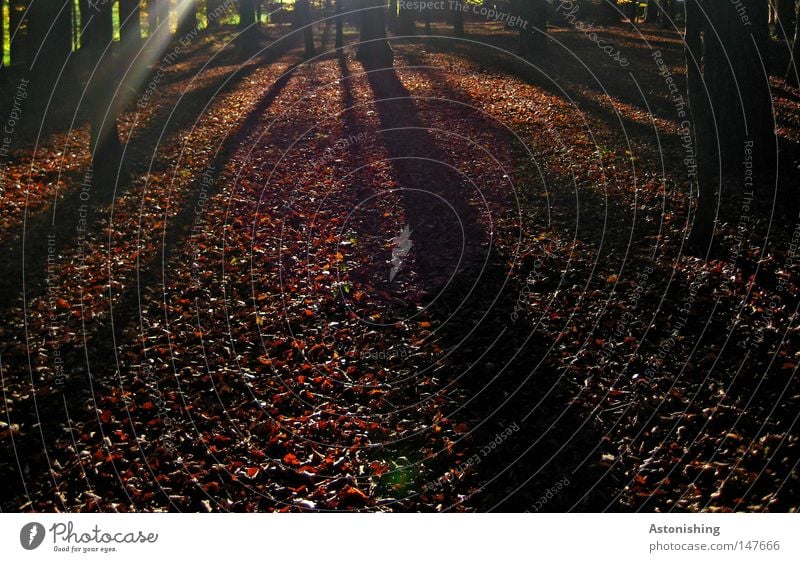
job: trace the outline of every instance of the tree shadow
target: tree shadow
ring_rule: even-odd
[[[427,307],[436,329],[437,343],[447,354],[438,376],[459,388],[465,399],[447,418],[467,425],[471,429],[461,444],[463,457],[480,459],[462,478],[437,487],[427,499],[451,509],[522,511],[534,509],[539,498],[549,498],[537,509],[558,511],[573,507],[583,512],[604,509],[616,480],[612,477],[586,494],[607,470],[598,463],[583,463],[588,456],[596,452],[602,440],[591,419],[585,418],[585,410],[572,403],[570,382],[546,360],[553,342],[534,333],[534,326],[526,320],[512,320],[525,284],[510,273],[513,257],[495,249],[478,213],[469,202],[473,187],[445,163],[450,160],[424,125],[411,96],[392,68],[366,68],[382,129],[381,136],[391,157],[414,241],[414,261],[431,293],[440,295]],[[443,198],[457,214],[465,240],[464,247],[472,246],[475,250],[456,256],[453,248],[463,245],[451,235],[455,226],[446,219],[447,210],[429,203],[430,194]],[[440,474],[453,470],[453,460],[446,455],[425,462]],[[569,482],[554,499],[549,491],[566,478]],[[509,146],[509,139],[498,133],[496,147]],[[494,127],[486,121],[475,126]],[[498,438],[507,431],[511,437]],[[503,445],[490,445],[498,439]],[[455,267],[457,257],[464,260]]]

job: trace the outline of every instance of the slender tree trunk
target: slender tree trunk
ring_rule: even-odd
[[[159,12],[159,16],[160,32],[167,36],[171,35],[171,29],[169,17],[170,17],[170,4],[169,0],[159,0],[158,7]],[[108,2],[112,4],[114,2]]]
[[[238,4],[239,16],[239,27],[240,33],[238,41],[241,45],[248,49],[255,46],[259,35],[259,31],[255,15],[255,0],[239,0]]]
[[[122,158],[123,151],[119,136],[117,117],[119,110],[119,102],[116,94],[118,74],[112,51],[107,48],[113,40],[112,5],[110,2],[104,4],[98,3],[85,31],[88,51],[91,58],[90,67],[95,71],[87,87],[88,105],[90,112],[90,147],[92,155],[93,180],[105,184],[114,184],[119,180],[119,184],[126,184],[129,178],[123,167]]]
[[[424,18],[425,32],[428,36],[432,33],[431,22],[431,13],[429,9],[424,10]]]
[[[256,22],[255,17],[254,0],[239,0],[239,25],[240,29],[245,30],[249,28],[254,27]]]
[[[661,8],[659,16],[662,28],[666,29],[674,27],[674,11],[673,7],[674,3],[673,0],[660,0]]]
[[[400,7],[397,29],[398,28],[397,34],[407,36],[416,34],[415,12],[409,8],[402,5]]]
[[[393,52],[386,37],[385,18],[382,0],[360,0],[359,6],[361,14],[360,42],[357,54],[357,58],[369,69],[391,67],[393,62]]]
[[[792,39],[795,26],[795,18],[796,4],[795,0],[777,0],[777,6],[775,6],[775,33],[778,38],[783,41],[790,42]]]
[[[148,37],[152,37],[156,34],[157,30],[159,15],[158,2],[161,0],[147,0],[147,13],[148,33]]]
[[[313,35],[312,17],[310,7],[309,0],[297,0],[295,7],[295,23],[297,27],[303,29],[304,45],[304,55],[306,59],[314,57],[316,52]]]
[[[800,0],[796,0],[795,7],[795,23],[794,36],[792,44],[790,63],[786,75],[787,82],[794,87],[800,86]]]
[[[335,48],[339,49],[343,48],[344,44],[343,29],[343,0],[336,0],[336,17]]]
[[[701,0],[687,0],[686,7],[685,53],[687,73],[687,94],[692,123],[691,139],[694,145],[694,166],[689,165],[688,173],[692,182],[692,188],[697,187],[698,200],[694,220],[688,242],[689,252],[703,257],[707,254],[712,242],[715,228],[717,191],[714,179],[714,140],[715,136],[711,105],[707,96],[702,72],[703,58],[703,32],[705,24],[700,7]]]
[[[645,19],[644,21],[649,24],[657,22],[659,17],[659,9],[658,0],[648,0],[647,3]]]
[[[463,12],[461,8],[462,4],[458,3],[454,8],[453,19],[453,29],[455,37],[464,37],[464,16]]]
[[[25,63],[28,55],[26,46],[27,38],[22,29],[24,9],[24,2],[21,0],[9,0],[9,27],[11,63],[14,65]],[[17,9],[18,6],[23,9]]]
[[[523,57],[530,57],[540,55],[547,50],[547,38],[546,34],[547,22],[547,4],[546,0],[519,0],[516,12],[528,25],[520,29],[519,48],[519,54]]]
[[[390,0],[389,2],[387,14],[387,24],[388,28],[392,33],[396,33],[398,28],[398,0]]]
[[[120,38],[123,45],[126,49],[130,49],[134,45],[138,44],[141,39],[140,4],[140,0],[119,0],[119,6],[120,28]]]
[[[192,32],[197,28],[198,21],[197,20],[198,13],[197,4],[197,0],[182,0],[183,11],[179,13],[179,19],[177,28],[178,34],[182,36]]]
[[[71,50],[72,0],[34,0],[30,5],[28,13],[28,31],[31,48],[30,57],[32,80],[31,95],[32,101],[46,103],[56,87],[59,75],[64,67]]]
[[[219,22],[221,18],[221,14],[216,11],[223,5],[222,0],[206,0],[206,5],[207,27],[210,29],[215,29],[219,27]]]

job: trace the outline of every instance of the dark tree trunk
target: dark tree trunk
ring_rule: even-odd
[[[197,28],[198,21],[197,20],[197,0],[184,0],[184,11],[180,12],[177,30],[179,35],[183,36],[192,32]]]
[[[520,29],[519,48],[519,54],[523,57],[529,57],[539,55],[546,51],[547,45],[547,38],[546,34],[547,22],[547,4],[546,0],[518,0],[517,5],[516,12],[528,25]]]
[[[304,55],[307,59],[315,56],[316,52],[313,35],[312,17],[310,7],[309,0],[297,0],[295,7],[295,23],[297,27],[303,29],[304,45]]]
[[[141,39],[140,4],[140,0],[120,0],[119,4],[120,18],[120,38],[123,45],[128,48],[139,43]]]
[[[245,30],[255,27],[256,20],[255,17],[255,13],[254,0],[239,0],[239,25],[240,29]]]
[[[158,22],[159,18],[159,14],[158,3],[161,0],[147,0],[147,14],[148,32],[148,36],[151,37],[155,35],[157,31]]]
[[[207,28],[218,28],[221,15],[216,10],[220,9],[223,4],[222,0],[206,0]]]
[[[24,2],[21,0],[10,0],[9,5],[9,28],[11,61],[12,65],[19,64],[26,62],[27,56],[27,37],[22,29],[24,9]]]
[[[357,58],[369,69],[392,67],[393,62],[393,52],[386,37],[385,18],[382,0],[360,0],[359,6],[361,14],[360,42],[357,54]]]
[[[715,229],[717,190],[714,180],[713,163],[715,133],[709,100],[706,94],[702,71],[703,59],[703,35],[705,23],[700,7],[701,0],[687,0],[686,5],[685,53],[687,72],[687,94],[692,123],[691,138],[694,145],[694,168],[687,171],[692,182],[692,189],[697,191],[698,199],[694,220],[688,242],[688,251],[694,255],[705,256],[710,249]]]
[[[795,23],[795,18],[796,4],[795,0],[777,0],[777,4],[775,12],[776,17],[775,24],[775,35],[781,40],[788,42],[792,40]]]
[[[390,0],[388,8],[387,17],[387,25],[389,30],[394,33],[397,32],[398,26],[398,0]]]
[[[674,3],[673,0],[660,0],[660,4],[662,9],[660,10],[659,19],[662,28],[670,28],[674,27],[674,12],[673,7]]]
[[[659,9],[658,0],[648,0],[647,3],[645,18],[645,23],[657,23],[659,16]]]
[[[255,47],[260,33],[258,27],[255,15],[255,0],[239,0],[238,4],[239,16],[239,26],[240,34],[237,41],[244,49],[250,49]],[[295,23],[297,19],[295,9]]]
[[[415,12],[409,8],[400,5],[400,9],[398,19],[397,30],[397,34],[407,36],[416,34]]]
[[[795,26],[789,67],[786,76],[787,82],[794,87],[800,86],[800,0],[796,0]]]
[[[431,22],[431,14],[430,10],[426,9],[424,12],[424,17],[425,33],[429,35],[432,33]]]
[[[112,3],[98,3],[85,31],[88,51],[91,59],[90,64],[93,74],[87,88],[88,106],[90,110],[90,148],[92,155],[93,180],[102,184],[127,183],[129,177],[123,168],[122,157],[123,151],[119,136],[117,121],[119,105],[116,89],[118,76],[113,54],[109,47],[113,40]]]
[[[621,16],[617,0],[604,0],[601,4],[604,9],[604,14],[603,18],[605,22],[611,24],[618,23],[620,20],[620,16]]]
[[[461,7],[460,3],[454,6],[453,23],[453,29],[455,37],[464,37],[464,16]]]
[[[718,197],[723,197],[716,184],[727,172],[742,177],[742,161],[746,158],[752,161],[754,175],[766,171],[769,165],[775,162],[776,150],[775,127],[768,76],[763,64],[768,55],[767,4],[759,0],[741,0],[751,25],[744,25],[735,5],[704,0],[690,0],[687,4],[687,73],[689,102],[694,123],[694,136],[696,145],[699,195],[697,215],[690,239],[692,249],[699,251],[707,249],[713,234],[713,211]]]
[[[31,93],[32,101],[43,104],[47,102],[56,87],[59,75],[62,71],[71,51],[72,43],[71,37],[72,11],[73,2],[69,0],[34,0],[30,5],[28,13],[28,31],[31,48],[30,55],[32,82]]]
[[[171,33],[169,21],[170,13],[170,4],[169,0],[160,0],[158,5],[159,9],[159,22],[162,26],[162,28],[165,32],[167,34]]]
[[[339,49],[343,48],[344,44],[343,29],[343,5],[343,0],[336,0],[336,17],[335,48]]]

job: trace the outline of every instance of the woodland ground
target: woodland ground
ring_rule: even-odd
[[[299,40],[281,38],[289,28],[267,28],[262,50],[248,51],[230,43],[234,30],[201,35],[164,73],[148,100],[138,104],[150,79],[125,82],[136,94],[119,121],[132,181],[128,187],[89,184],[88,124],[54,112],[33,150],[36,127],[21,132],[5,165],[0,222],[3,268],[0,370],[5,408],[0,419],[2,506],[4,511],[310,510],[785,511],[797,508],[800,486],[797,296],[799,223],[791,199],[772,208],[772,185],[762,182],[751,204],[732,181],[723,206],[717,246],[708,261],[683,255],[692,209],[678,115],[651,53],[657,49],[683,91],[683,52],[679,34],[650,26],[601,28],[598,32],[631,62],[623,68],[577,30],[553,27],[548,55],[528,66],[514,56],[516,36],[498,26],[471,24],[465,42],[447,38],[394,40],[395,69],[367,73],[349,48],[334,52],[332,29],[319,30],[320,56],[304,62]],[[793,150],[800,138],[800,93],[775,76],[776,110],[790,170],[798,170]],[[413,245],[390,282],[393,239],[408,225]],[[3,92],[12,96],[16,81],[8,79]]]

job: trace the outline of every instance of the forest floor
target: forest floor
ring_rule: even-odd
[[[172,64],[162,64],[163,78],[131,77],[124,86],[134,94],[119,123],[132,179],[128,187],[91,184],[85,120],[16,145],[5,163],[0,223],[3,266],[0,371],[5,408],[0,418],[3,511],[202,511],[331,510],[434,511],[785,511],[796,509],[800,491],[798,295],[800,222],[791,206],[772,207],[769,195],[751,200],[733,185],[722,209],[715,251],[708,261],[684,255],[694,195],[688,185],[680,117],[656,58],[684,91],[683,52],[679,34],[652,27],[598,29],[630,63],[623,67],[574,28],[552,28],[548,55],[528,65],[513,55],[516,37],[498,26],[471,25],[465,41],[442,37],[394,40],[395,68],[368,71],[355,59],[352,47],[334,52],[332,30],[319,30],[320,55],[306,62],[297,39],[279,39],[286,30],[274,27],[252,53],[230,42],[232,30],[201,34]],[[779,132],[789,145],[800,140],[800,92],[774,77]]]

